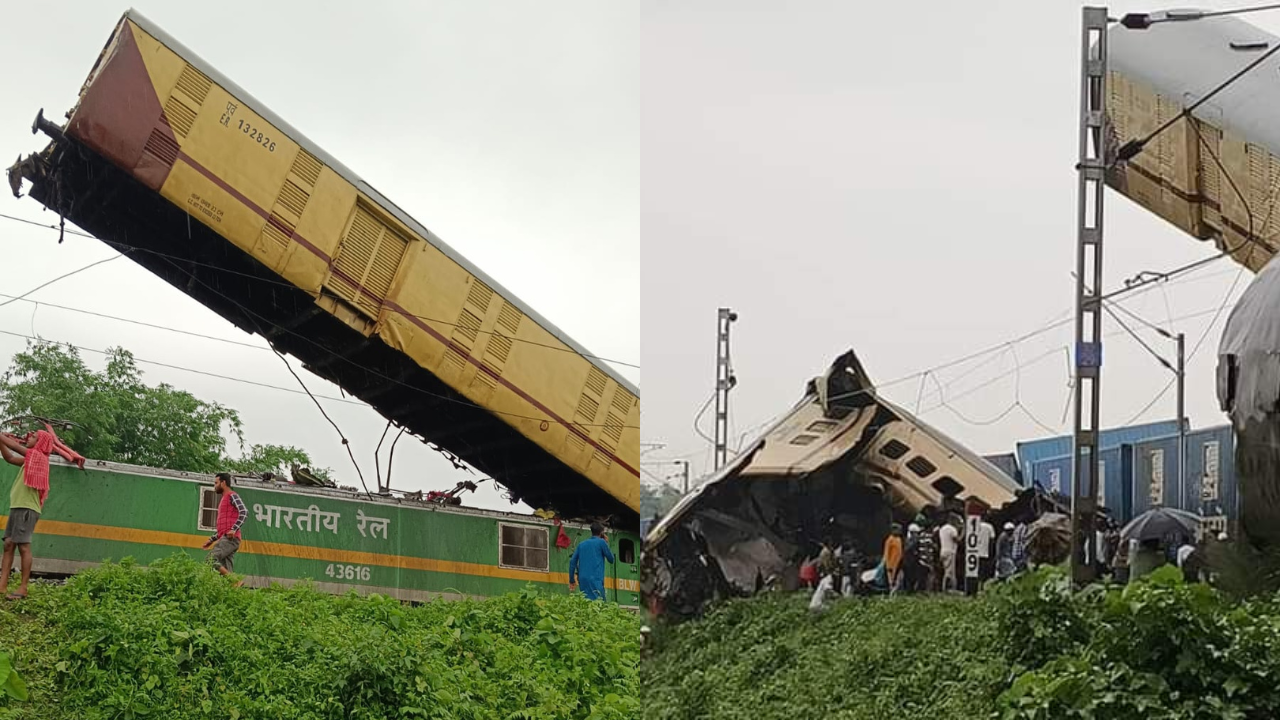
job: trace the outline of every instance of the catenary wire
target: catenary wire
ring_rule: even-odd
[[[478,409],[492,414],[521,419],[551,423],[553,418],[530,416],[487,408],[464,400],[460,400],[428,391],[363,365],[297,331],[279,325],[241,304],[171,261],[168,262],[178,270],[213,293],[233,304],[255,322],[260,321],[313,346],[356,368],[387,381],[407,388],[429,397],[459,405]],[[611,426],[610,423],[576,423],[572,423],[584,427]],[[624,425],[619,427],[626,429],[638,429],[638,426]]]
[[[275,354],[283,362],[295,379],[319,410],[322,415],[336,431],[341,439],[341,443],[346,450],[356,471],[367,497],[373,498],[369,492],[360,467],[355,458],[348,439],[337,424],[329,415],[317,398],[309,389],[288,361],[284,354],[273,348]]]
[[[134,360],[141,363],[249,385],[302,395],[302,391],[261,382],[239,378],[173,364],[139,358],[135,356]],[[33,341],[54,344],[76,349],[81,351],[104,355],[110,355],[109,351],[91,348],[67,342],[48,339],[26,334],[0,329],[0,334]],[[319,395],[322,399],[364,407],[371,407],[365,402],[329,396]]]
[[[242,272],[207,263],[203,263],[149,249],[117,242],[102,240],[84,232],[66,230],[68,234],[97,240],[120,252],[131,251],[145,252],[154,256],[195,266],[213,269],[224,273],[296,290],[297,286],[291,283]],[[572,348],[558,346],[545,343],[502,335],[512,341],[556,351],[574,354],[585,358],[598,360],[616,365],[640,369],[640,364],[580,352]],[[0,214],[0,218],[7,219],[41,228],[55,230],[59,229],[57,225],[46,224],[6,214]],[[460,323],[419,315],[404,313],[410,317],[429,322],[452,327],[458,327]],[[495,331],[476,330],[480,334],[502,334]]]

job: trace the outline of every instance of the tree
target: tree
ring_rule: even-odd
[[[664,484],[657,486],[653,486],[642,482],[641,489],[641,517],[646,518],[664,515],[679,502],[683,495],[679,491],[668,485]]]
[[[252,445],[245,454],[242,423],[237,411],[218,403],[205,401],[167,384],[146,385],[131,352],[119,347],[109,349],[107,367],[98,373],[87,367],[76,349],[47,342],[30,342],[25,350],[13,356],[10,367],[0,379],[0,418],[29,414],[72,421],[83,427],[58,433],[73,448],[88,458],[193,472],[215,472],[225,470],[247,473],[286,472],[290,464],[312,465],[308,454],[299,448],[275,445]],[[238,459],[227,455],[227,431],[243,453]],[[317,474],[330,472],[313,469]]]

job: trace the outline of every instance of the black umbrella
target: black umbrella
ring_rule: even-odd
[[[1121,530],[1121,541],[1137,540],[1141,541],[1164,538],[1171,535],[1193,536],[1201,521],[1200,517],[1192,513],[1177,509],[1160,507],[1149,510],[1134,518]]]

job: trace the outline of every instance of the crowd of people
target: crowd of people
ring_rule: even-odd
[[[879,559],[873,566],[858,551],[842,547],[833,549],[829,543],[823,543],[817,555],[800,566],[801,585],[814,590],[812,606],[817,610],[827,598],[836,595],[887,593],[891,595],[944,592],[963,592],[966,587],[963,523],[958,515],[948,514],[933,518],[921,514],[905,527],[895,522],[884,540]],[[989,517],[984,517],[978,527],[977,540],[977,584],[1008,578],[1027,567],[1027,525],[1006,523],[998,534]]]
[[[1039,564],[1062,562],[1069,552],[1065,544],[1056,550],[1032,536],[1032,523],[1004,521],[998,532],[990,514],[981,516],[973,538],[976,561],[976,578],[966,572],[965,535],[961,518],[953,513],[932,518],[920,513],[908,526],[893,522],[874,565],[854,549],[822,543],[816,555],[800,565],[800,586],[813,591],[810,608],[819,611],[830,597],[875,594],[891,595],[948,592],[974,592],[988,583],[1005,581]],[[1106,516],[1088,553],[1100,577],[1123,584],[1169,563],[1181,568],[1188,582],[1208,581],[1203,540],[1198,542],[1192,533],[1177,533],[1149,540],[1123,539],[1119,525]],[[1217,534],[1212,541],[1225,542],[1226,534]]]

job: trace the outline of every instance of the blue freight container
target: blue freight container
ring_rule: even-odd
[[[1215,533],[1226,531],[1228,524],[1238,520],[1239,498],[1234,459],[1234,433],[1230,425],[1203,429],[1187,435],[1187,481],[1188,489],[1187,508],[1197,512],[1204,517],[1204,528]]]
[[[1125,444],[1133,444],[1145,440],[1167,436],[1177,436],[1178,424],[1176,420],[1152,423],[1104,430],[1099,434],[1099,449],[1102,451]],[[1019,442],[1017,446],[1018,465],[1025,471],[1039,461],[1072,455],[1074,441],[1071,435]]]
[[[1133,443],[1132,512],[1136,516],[1156,506],[1181,507],[1177,497],[1178,470],[1177,435]]]
[[[1033,464],[1030,482],[1050,492],[1058,492],[1069,495],[1071,490],[1072,468],[1071,459],[1069,455],[1041,460]]]
[[[1126,521],[1131,515],[1131,495],[1129,479],[1132,475],[1132,446],[1124,445],[1103,450],[1100,454],[1102,484],[1099,490],[1102,504],[1110,510],[1112,516],[1119,521]],[[1072,470],[1071,455],[1043,459],[1035,463],[1029,481],[1046,490],[1060,492],[1069,496],[1071,492]],[[1087,469],[1084,476],[1087,483],[1090,476]]]

